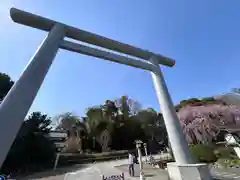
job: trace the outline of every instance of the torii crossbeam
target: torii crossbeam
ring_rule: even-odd
[[[10,13],[11,17],[14,22],[42,30],[49,32],[47,36],[42,43],[19,78],[8,93],[4,99],[0,106],[0,143],[1,147],[0,154],[0,167],[1,167],[14,140],[20,127],[32,104],[51,65],[59,48],[107,60],[150,71],[152,75],[153,81],[155,87],[158,100],[161,108],[169,138],[175,158],[177,164],[172,164],[167,167],[171,178],[175,179],[181,175],[183,177],[182,173],[186,174],[180,171],[182,167],[191,166],[192,168],[199,169],[192,157],[186,140],[181,129],[180,123],[176,113],[159,65],[160,64],[171,67],[175,65],[175,61],[169,58],[113,40],[58,22],[36,15],[15,8],[11,8]],[[79,41],[79,43],[73,42],[68,40],[64,40],[64,36]],[[86,43],[94,45],[94,47],[89,47]],[[208,179],[205,175],[204,180]],[[85,43],[81,45],[80,41]],[[100,47],[103,49],[95,48],[95,47]],[[177,174],[172,173],[178,171]],[[198,175],[194,175],[195,179]],[[198,170],[199,172],[203,170]]]

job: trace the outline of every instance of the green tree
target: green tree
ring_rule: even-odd
[[[157,149],[162,149],[167,146],[168,146],[168,141],[166,128],[165,126],[163,117],[161,113],[157,113],[153,108],[149,108],[147,109],[143,109],[140,111],[138,113],[136,117],[141,122],[141,126],[143,129],[147,140],[149,144],[149,147],[151,151],[155,151]]]
[[[224,105],[225,103],[223,101],[215,99],[214,97],[207,97],[199,99],[197,98],[192,98],[185,100],[180,101],[180,103],[175,106],[176,111],[178,112],[182,107],[189,106],[200,106],[210,104],[222,104]]]
[[[112,141],[112,148],[117,150],[128,149],[134,149],[135,147],[135,140],[138,139],[145,140],[145,134],[141,126],[141,125],[140,121],[135,117],[137,116],[132,116],[128,118],[130,119],[124,121],[123,125],[115,129],[114,130],[112,136],[113,140]]]
[[[149,109],[144,109],[138,112],[137,117],[141,123],[142,127],[144,130],[147,137],[151,137],[150,138],[152,141],[155,136],[155,134],[157,126],[157,120],[158,116],[157,112],[153,109],[151,108],[147,108]]]
[[[164,120],[163,115],[160,113],[158,113],[158,116],[156,124],[157,124],[158,129],[157,133],[157,137],[159,137],[159,140],[163,142],[162,143],[166,146],[168,143],[168,136],[167,131]]]
[[[104,117],[103,112],[101,107],[90,107],[92,108],[88,108],[86,114],[86,118],[85,123],[87,127],[88,131],[88,133],[92,136],[96,136],[97,131],[97,127],[99,124],[99,123],[104,121]]]
[[[39,112],[33,112],[26,120],[22,125],[14,142],[2,167],[1,172],[7,174],[11,172],[12,173],[19,171],[23,172],[28,171],[35,171],[52,166],[54,161],[56,148],[54,144],[46,137],[51,128],[49,126],[51,122],[50,118],[46,115],[42,114]]]
[[[92,146],[93,148],[97,146],[93,145],[99,143],[99,135],[106,129],[108,130],[110,134],[112,133],[115,127],[115,121],[117,117],[117,109],[113,101],[107,100],[104,105],[92,107],[87,109],[85,120],[85,123],[88,130],[88,138],[92,140]],[[101,147],[99,146],[98,150],[101,150]]]
[[[112,121],[116,121],[118,116],[118,109],[115,104],[115,102],[110,100],[106,100],[103,106],[101,106],[103,114],[103,117],[107,120]]]
[[[14,83],[8,75],[4,73],[0,73],[0,103],[6,95],[13,85]]]
[[[45,114],[40,113],[42,112],[33,112],[27,119],[22,125],[23,128],[26,128],[24,129],[20,129],[19,134],[21,137],[21,134],[25,132],[25,133],[30,132],[31,134],[31,132],[44,134],[49,133],[51,129],[50,125],[52,121],[50,120],[52,119]]]

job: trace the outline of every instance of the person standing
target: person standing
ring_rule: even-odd
[[[135,156],[131,153],[129,153],[129,175],[133,177],[134,175],[134,160]]]

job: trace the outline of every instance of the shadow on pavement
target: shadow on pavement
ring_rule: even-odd
[[[155,175],[151,174],[144,174],[145,177],[153,177]],[[139,175],[135,175],[134,177],[141,177]]]
[[[55,170],[56,171],[51,170],[42,172],[35,173],[31,175],[29,175],[25,177],[19,177],[16,179],[21,180],[38,179],[46,178],[53,179],[55,178],[49,178],[51,177],[55,177],[57,179],[64,179],[65,174],[71,172],[75,172],[75,171],[83,169],[89,167],[89,165],[87,164],[77,164],[79,165],[75,165],[66,167],[62,167]],[[64,178],[60,178],[61,175]]]
[[[143,170],[145,177],[150,177],[157,176],[156,170],[157,171],[161,171],[159,168],[159,170],[151,168],[153,167],[149,165],[145,165],[144,163],[143,168]],[[115,166],[115,168],[116,168],[123,172],[128,173],[128,165],[124,164],[125,165]],[[139,177],[140,173],[140,168],[138,164],[137,163],[134,167],[135,171],[135,176],[133,177]]]

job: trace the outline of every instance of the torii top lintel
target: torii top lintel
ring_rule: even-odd
[[[154,57],[158,62],[158,64],[161,64],[166,66],[173,67],[175,64],[175,60],[173,60],[167,57],[145,50],[126,44],[117,41],[86,31],[70,26],[64,24],[66,28],[66,37],[67,37],[84,42],[105,48],[111,50],[126,54],[140,58],[148,61],[150,58]],[[46,31],[50,31],[52,28],[56,23],[63,24],[59,22],[55,21],[27,12],[15,8],[11,8],[10,11],[10,15],[12,19],[14,22],[28,26]]]

